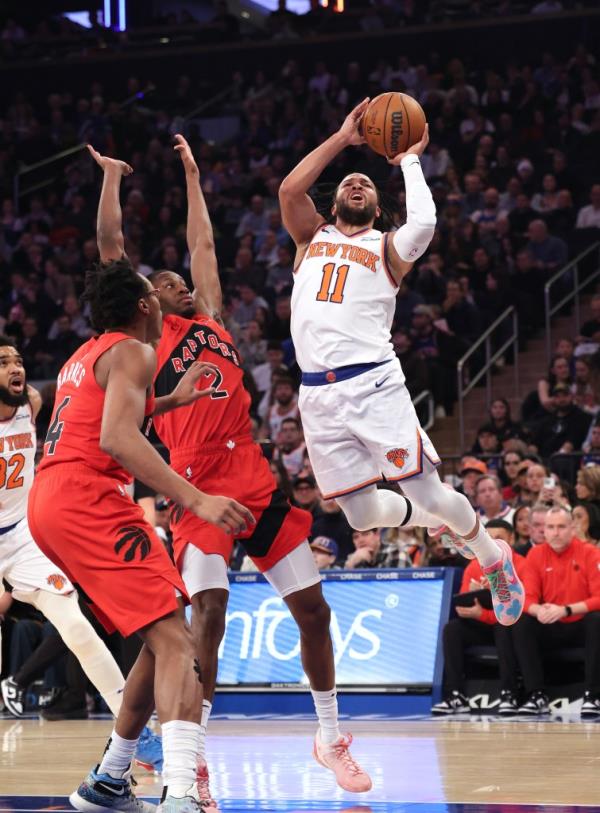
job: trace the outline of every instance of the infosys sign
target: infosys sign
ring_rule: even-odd
[[[324,581],[323,590],[332,612],[330,629],[333,642],[338,686],[345,687],[428,686],[433,682],[444,590],[444,576],[438,569],[350,572],[331,572]],[[300,660],[300,644],[298,630],[285,604],[260,575],[240,574],[231,577],[231,589],[226,622],[226,632],[219,651],[218,684],[224,686],[302,687],[308,685]]]

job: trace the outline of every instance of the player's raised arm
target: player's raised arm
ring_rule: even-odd
[[[202,518],[229,532],[240,533],[254,522],[252,514],[232,498],[210,496],[198,490],[169,467],[139,430],[143,422],[147,393],[152,384],[156,365],[156,354],[150,346],[133,339],[117,343],[110,351],[110,358],[105,366],[105,397],[100,436],[100,448],[120,463],[135,477],[143,481],[157,492],[165,495]]]
[[[124,240],[122,229],[122,212],[119,198],[121,178],[134,172],[132,167],[125,162],[102,155],[89,144],[87,149],[96,162],[103,170],[103,181],[97,216],[97,241],[101,262],[105,263],[114,260],[119,260],[125,255]]]
[[[219,277],[212,224],[200,184],[199,170],[188,143],[182,135],[177,133],[175,149],[179,154],[185,169],[188,209],[186,237],[191,260],[191,272],[194,289],[193,293],[196,310],[207,314],[214,318],[220,319],[222,308],[222,291]]]
[[[407,221],[399,230],[387,235],[388,261],[389,268],[397,284],[411,269],[415,261],[421,257],[427,249],[434,235],[436,224],[436,210],[432,195],[422,171],[419,158],[423,153],[429,141],[428,125],[426,124],[421,141],[388,161],[391,165],[401,166],[405,182],[406,196]]]
[[[340,129],[305,157],[289,174],[281,183],[279,194],[283,223],[299,249],[312,238],[315,231],[324,218],[318,213],[308,192],[325,168],[345,147],[364,143],[364,139],[359,131],[359,125],[370,99],[365,99],[351,111],[344,121]]]

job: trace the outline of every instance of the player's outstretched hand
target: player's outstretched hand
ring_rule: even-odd
[[[344,136],[345,140],[348,145],[358,145],[366,143],[361,131],[360,126],[363,116],[368,106],[370,99],[367,97],[361,102],[348,114],[339,130],[340,134]]]
[[[178,152],[184,166],[186,173],[190,173],[195,175],[199,175],[199,170],[190,147],[184,136],[180,134],[176,134],[175,137],[176,142],[174,149]]]
[[[196,515],[210,523],[235,536],[245,531],[255,524],[255,519],[251,512],[234,499],[222,496],[204,495],[191,509]]]
[[[87,144],[87,148],[90,154],[96,162],[102,169],[105,173],[109,169],[116,169],[124,176],[132,174],[134,170],[130,165],[123,161],[102,155],[89,144]]]
[[[411,154],[421,156],[425,150],[429,142],[429,128],[428,124],[425,124],[423,135],[420,141],[413,145],[406,151],[399,154],[392,158],[388,157],[387,160],[390,165],[398,166],[404,157]]]
[[[204,397],[209,396],[215,392],[215,387],[210,387],[202,389],[197,389],[197,384],[203,376],[220,375],[218,366],[212,363],[195,361],[188,369],[179,381],[172,393],[176,407],[186,406]]]

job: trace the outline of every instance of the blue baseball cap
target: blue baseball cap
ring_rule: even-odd
[[[336,559],[338,555],[338,544],[334,539],[323,536],[318,536],[310,543],[311,549],[318,550],[333,555]]]

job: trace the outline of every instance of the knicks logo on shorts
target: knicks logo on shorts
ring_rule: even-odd
[[[118,555],[124,546],[130,543],[124,554],[124,561],[128,562],[132,561],[139,549],[140,560],[144,560],[149,553],[151,548],[151,540],[147,533],[141,528],[134,526],[127,526],[120,529],[120,533],[123,534],[113,548]]]
[[[61,574],[52,574],[47,577],[47,584],[51,586],[59,592],[63,590],[66,584],[66,577]]]
[[[406,460],[409,456],[408,450],[402,448],[390,449],[386,454],[386,459],[400,469],[404,466]]]

